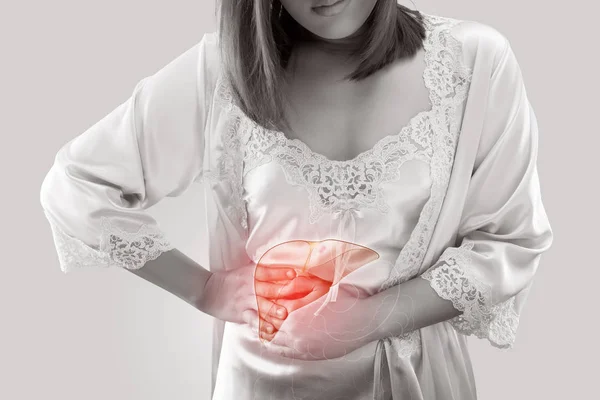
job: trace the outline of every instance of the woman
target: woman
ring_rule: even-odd
[[[475,335],[502,349],[513,345],[520,312],[542,253],[551,246],[553,234],[541,200],[537,166],[538,129],[514,52],[505,36],[486,24],[419,13],[388,0],[315,1],[302,0],[246,1],[222,0],[219,5],[219,30],[204,35],[198,44],[153,75],[140,80],[129,99],[60,150],[41,188],[41,202],[52,228],[63,272],[83,266],[118,266],[134,272],[215,317],[213,352],[213,399],[476,399],[476,389],[465,336]],[[145,210],[166,196],[178,196],[199,180],[205,183],[207,225],[210,272],[175,249]]]

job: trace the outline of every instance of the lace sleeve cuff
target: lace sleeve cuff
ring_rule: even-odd
[[[431,286],[439,296],[452,302],[453,306],[463,313],[449,321],[459,334],[472,335],[482,339],[486,339],[494,346],[500,348],[509,348],[513,346],[520,317],[514,307],[515,296],[493,305],[491,287],[478,280],[470,271],[471,256],[470,252],[473,247],[473,242],[465,239],[460,247],[449,247],[443,252],[435,266],[424,272],[421,277],[429,281]]]
[[[138,269],[144,266],[146,262],[158,258],[161,254],[174,248],[157,226],[145,224],[141,226],[137,232],[126,232],[115,225],[106,217],[101,217],[101,232],[99,248],[92,247],[81,240],[66,233],[45,213],[50,224],[59,260],[61,270],[66,273],[84,267],[109,267],[113,266],[131,269]]]

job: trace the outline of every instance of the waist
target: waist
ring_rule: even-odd
[[[268,376],[270,380],[281,380],[305,378],[332,379],[339,379],[341,373],[345,372],[353,375],[361,371],[372,376],[373,372],[377,341],[371,342],[342,357],[322,360],[306,360],[294,359],[282,356],[267,348],[247,324],[240,324],[226,323],[223,340],[223,346],[228,348],[226,357],[239,369],[244,370],[249,374],[258,378]]]

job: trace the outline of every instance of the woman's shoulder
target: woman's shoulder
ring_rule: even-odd
[[[506,35],[493,25],[479,21],[432,14],[422,13],[427,21],[433,24],[434,28],[439,25],[443,28],[450,29],[453,34],[464,43],[478,42],[485,45],[493,47],[503,47],[507,39]]]
[[[509,42],[506,35],[493,25],[479,21],[466,19],[462,19],[446,16],[422,13],[427,20],[433,23],[434,30],[438,27],[443,30],[448,30],[457,41],[461,43],[462,51],[467,55],[467,59],[474,59],[476,54],[480,55],[483,53],[493,56],[503,51]]]
[[[218,41],[219,39],[217,31],[211,31],[204,33],[201,42],[203,42],[204,47],[206,52],[210,53],[214,57],[218,57]]]
[[[206,88],[210,90],[214,89],[218,77],[221,70],[220,59],[220,53],[218,45],[218,38],[217,31],[211,31],[204,33],[199,43],[199,64]]]
[[[502,50],[508,42],[506,35],[493,25],[479,21],[467,19],[462,19],[439,15],[429,14],[424,14],[427,19],[434,22],[434,25],[440,25],[443,29],[447,29],[451,32],[453,36],[461,42],[465,50],[475,50],[483,48],[493,50]]]

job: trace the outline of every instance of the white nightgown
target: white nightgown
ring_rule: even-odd
[[[424,81],[429,91],[431,109],[417,113],[399,133],[381,138],[372,148],[347,161],[334,161],[312,151],[301,141],[261,127],[243,113],[232,101],[231,90],[221,74],[217,32],[205,34],[199,43],[152,76],[140,80],[131,98],[81,135],[62,147],[41,188],[41,203],[50,222],[63,272],[83,266],[113,266],[139,268],[173,246],[145,210],[166,196],[178,196],[196,182],[204,182],[206,201],[206,225],[209,235],[209,268],[214,271],[258,262],[271,247],[290,241],[337,239],[358,244],[377,252],[378,258],[345,275],[329,292],[325,302],[335,301],[338,288],[355,287],[366,297],[413,278],[427,279],[436,292],[463,313],[459,317],[398,336],[372,342],[343,357],[317,361],[291,359],[266,351],[250,326],[215,321],[213,340],[213,400],[371,399],[476,399],[475,384],[465,335],[475,335],[502,349],[513,345],[520,313],[542,253],[551,246],[553,234],[541,200],[537,166],[538,129],[516,58],[506,37],[493,28],[480,23],[424,14],[426,25]]]

